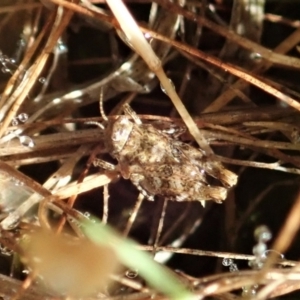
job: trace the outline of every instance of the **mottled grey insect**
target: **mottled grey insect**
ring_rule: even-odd
[[[220,162],[209,159],[201,150],[194,147],[179,140],[171,135],[148,124],[143,124],[140,119],[128,105],[124,105],[124,115],[118,116],[117,119],[109,121],[107,126],[104,130],[104,139],[105,145],[108,151],[118,162],[117,168],[124,179],[130,179],[143,195],[150,200],[153,200],[155,195],[160,195],[168,199],[178,201],[209,200],[213,200],[220,203],[227,198],[227,190],[235,184],[237,180],[237,175],[225,168]],[[217,179],[223,186],[210,185],[208,178],[210,177]],[[97,161],[97,165],[107,168],[107,163]]]

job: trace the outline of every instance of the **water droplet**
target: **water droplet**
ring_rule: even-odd
[[[146,32],[145,34],[144,32],[144,36],[147,41],[148,41],[152,39],[152,37],[150,33]]]
[[[5,255],[6,256],[11,256],[13,252],[13,251],[9,249],[1,244],[0,245],[0,250],[1,254]]]
[[[37,80],[42,84],[44,84],[46,82],[46,78],[45,77],[41,77]]]
[[[17,43],[18,46],[24,47],[26,44],[25,40],[21,38],[20,38]]]
[[[250,55],[250,59],[254,60],[258,62],[262,60],[262,55],[259,53],[253,52],[255,53],[251,53]]]
[[[271,249],[269,250],[267,250],[263,253],[262,258],[266,259],[264,258],[266,258],[272,253],[276,254],[278,259],[282,260],[283,258],[284,260],[284,255],[281,253],[275,250]]]
[[[27,121],[28,119],[28,114],[24,113],[22,113],[17,116],[17,117],[19,120],[20,121],[23,123]]]
[[[256,289],[250,286],[246,287],[242,287],[243,291],[242,293],[242,297],[251,297],[255,295],[256,295]]]
[[[261,257],[265,252],[267,248],[266,244],[260,242],[254,246],[253,249],[253,254],[257,257]]]
[[[12,71],[10,69],[4,66],[4,67],[1,68],[1,71],[4,73],[9,73]]]
[[[234,263],[230,265],[229,270],[231,272],[237,272],[238,270],[238,268],[236,264]]]
[[[167,91],[165,89],[162,85],[160,82],[160,84],[161,90],[167,95],[168,95]],[[175,88],[175,86],[171,79],[169,79],[169,81],[171,84],[173,88],[174,90]]]
[[[33,148],[35,145],[33,140],[28,136],[19,136],[19,140],[22,145],[28,147]]]
[[[1,55],[1,61],[4,62],[8,62],[9,60],[8,56],[6,55]]]
[[[267,226],[263,225],[262,225],[258,227],[257,227],[254,232],[254,237],[255,237],[257,241],[262,242],[267,242],[272,238],[272,234],[270,230]]]
[[[138,275],[138,271],[136,270],[127,270],[125,273],[126,277],[129,277],[127,278],[133,279],[137,277]]]
[[[222,265],[225,266],[231,266],[229,265],[233,264],[233,260],[230,258],[224,258],[222,262]]]
[[[250,268],[257,270],[262,268],[264,263],[262,260],[258,259],[256,259],[249,261],[249,263],[248,264]]]
[[[84,215],[84,217],[89,218],[90,218],[90,213],[89,212],[85,212]]]
[[[59,40],[57,44],[57,47],[60,53],[61,54],[66,53],[68,52],[68,48],[67,45],[60,40]]]
[[[13,118],[11,122],[12,126],[17,126],[19,123],[17,119],[18,118]]]

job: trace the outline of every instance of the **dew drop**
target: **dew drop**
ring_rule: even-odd
[[[20,38],[17,43],[18,46],[23,47],[27,44],[26,43],[24,39]]]
[[[76,226],[78,228],[82,227],[81,223],[77,221],[77,220],[72,217],[68,216],[67,218],[68,222],[72,225],[70,226]]]
[[[27,121],[28,119],[28,114],[24,113],[22,113],[17,116],[17,117],[19,121],[23,123]]]
[[[85,212],[84,215],[84,217],[89,218],[90,218],[90,213],[89,212]]]
[[[254,60],[258,62],[262,60],[262,55],[259,53],[253,52],[255,53],[251,53],[250,55],[250,59]]]
[[[125,273],[126,277],[129,277],[127,278],[133,279],[137,277],[138,275],[138,271],[136,270],[127,270]]]
[[[254,235],[257,241],[262,242],[267,242],[272,238],[272,234],[270,230],[267,226],[263,225],[257,227],[254,232]]]
[[[261,259],[253,259],[255,260],[250,260],[248,263],[249,267],[255,270],[258,270],[262,268],[264,263]]]
[[[58,49],[60,54],[63,54],[68,52],[68,48],[66,44],[61,41],[58,41],[57,45],[57,49]]]
[[[266,244],[262,243],[259,243],[253,247],[253,253],[256,257],[260,257],[264,254],[267,249],[267,248]]]
[[[12,126],[17,126],[19,123],[17,119],[18,118],[13,118],[11,122]]]
[[[248,291],[249,290],[249,286],[243,286],[242,289],[244,291]]]
[[[279,260],[283,260],[284,259],[284,255],[281,253],[275,250],[271,249],[270,250],[266,250],[263,254],[262,256],[264,259],[268,257],[272,253],[276,254],[276,255]]]
[[[1,254],[7,256],[11,256],[13,253],[14,252],[1,244],[0,245],[0,250]]]
[[[230,258],[224,258],[222,262],[222,265],[225,266],[231,266],[229,265],[233,264],[233,260]]]
[[[232,272],[237,272],[238,270],[238,268],[236,264],[234,263],[232,263],[229,268],[229,271]]]
[[[168,95],[167,91],[165,89],[162,85],[160,82],[160,84],[161,90],[167,95]],[[170,84],[171,84],[173,89],[175,89],[175,86],[171,79],[169,79]]]
[[[69,223],[75,223],[75,219],[74,219],[71,217],[67,216],[67,219]]]
[[[10,69],[4,66],[4,67],[1,68],[1,71],[4,73],[9,73],[12,71]]]
[[[44,84],[46,82],[46,78],[45,77],[41,77],[37,80],[42,84]]]
[[[28,136],[19,136],[19,140],[22,145],[28,147],[33,148],[35,145],[34,141]]]
[[[3,63],[8,61],[9,59],[7,55],[1,55],[1,62],[3,62]]]
[[[242,297],[248,298],[248,297],[252,298],[251,297],[256,295],[256,289],[250,286],[246,287],[242,287],[243,291],[242,293]]]
[[[144,32],[144,36],[147,41],[151,40],[152,37],[150,33],[146,32],[145,34]]]

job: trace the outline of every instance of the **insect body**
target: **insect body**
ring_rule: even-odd
[[[124,108],[125,115],[120,116],[115,120],[109,122],[105,132],[105,144],[109,152],[118,162],[118,169],[123,177],[132,181],[144,196],[146,196],[149,200],[153,200],[155,195],[162,195],[168,199],[177,201],[206,200],[213,200],[219,203],[226,199],[227,193],[227,189],[235,184],[237,179],[237,175],[224,168],[221,163],[207,158],[202,151],[180,141],[148,124],[143,124],[136,114],[135,114],[127,104]],[[221,182],[223,186],[209,185],[208,178],[214,178]]]

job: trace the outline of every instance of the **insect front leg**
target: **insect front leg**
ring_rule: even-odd
[[[170,128],[162,130],[162,132],[167,134],[176,139],[180,137],[180,136],[186,132],[186,128],[182,127],[170,127]]]
[[[170,123],[166,124],[160,121],[155,121],[151,123],[151,125],[161,132],[168,135],[169,137],[173,139],[177,139],[183,134],[186,132],[186,127],[178,125],[173,123],[169,124]]]
[[[116,171],[118,170],[118,166],[116,165],[114,165],[101,159],[98,159],[98,158],[94,160],[93,163],[94,166],[97,167],[103,168],[103,169],[111,171]]]

